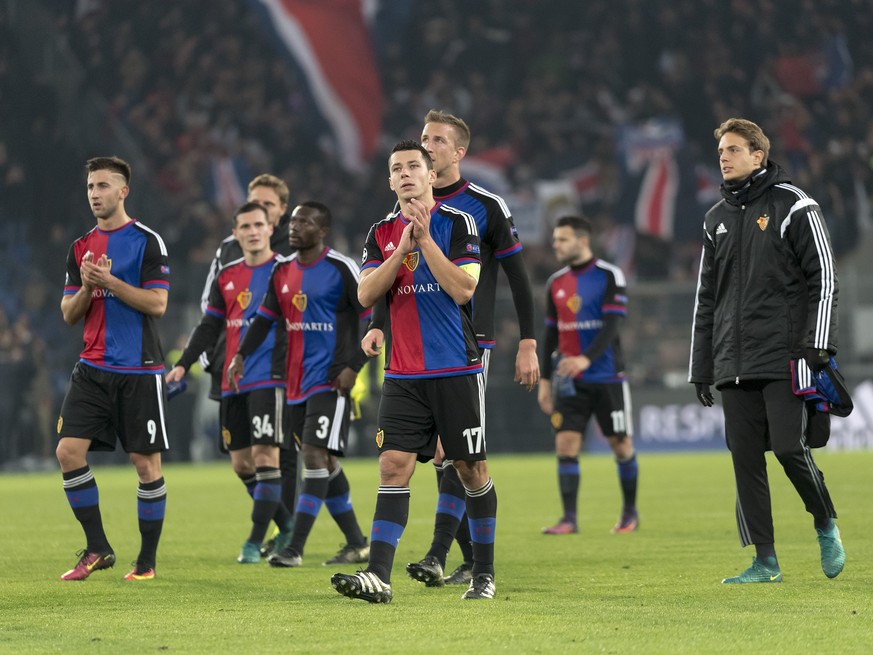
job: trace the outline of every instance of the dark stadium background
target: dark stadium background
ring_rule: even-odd
[[[268,1],[0,0],[0,463],[7,469],[53,467],[54,425],[82,332],[64,326],[59,309],[68,244],[95,224],[85,198],[83,160],[114,153],[132,162],[134,174],[127,212],[162,233],[169,247],[172,271],[170,310],[161,323],[166,351],[181,347],[199,315],[199,298],[209,259],[228,230],[230,209],[240,194],[239,183],[267,170],[284,178],[291,190],[291,203],[314,198],[330,205],[337,220],[332,245],[357,258],[367,229],[394,205],[385,170],[386,153],[398,139],[419,136],[422,116],[433,106],[464,116],[474,133],[462,172],[507,197],[518,225],[537,295],[555,265],[548,243],[552,220],[562,212],[583,211],[598,225],[598,254],[626,269],[630,280],[630,315],[623,332],[637,417],[639,449],[720,447],[720,416],[701,413],[685,380],[692,301],[703,211],[719,196],[713,128],[730,115],[759,121],[772,140],[772,156],[823,206],[840,267],[841,365],[858,398],[873,400],[873,244],[870,237],[873,178],[873,9],[868,1],[571,0],[425,0],[286,2],[306,14],[306,40],[282,40]],[[552,434],[534,399],[511,383],[516,334],[511,301],[504,285],[498,302],[499,334],[488,387],[488,440],[491,451],[550,451]],[[216,407],[196,384],[170,406],[174,459],[213,459]],[[344,132],[305,60],[361,84]],[[838,425],[833,447],[873,447],[873,415],[859,401],[853,422]],[[662,165],[677,189],[669,204],[658,207],[642,192],[644,177]],[[357,428],[359,454],[369,454],[376,398],[370,398]]]

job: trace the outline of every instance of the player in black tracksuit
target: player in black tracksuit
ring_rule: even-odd
[[[784,170],[768,159],[769,141],[757,125],[742,119],[729,119],[715,131],[723,179],[722,198],[705,216],[704,239],[694,316],[689,381],[695,384],[699,401],[707,407],[713,403],[710,384],[721,392],[724,407],[726,439],[732,456],[737,490],[736,516],[741,545],[756,544],[756,556],[750,569],[724,583],[779,582],[782,578],[776,557],[765,452],[771,448],[813,518],[821,549],[822,568],[829,578],[841,572],[846,557],[835,524],[836,513],[823,478],[806,443],[807,412],[805,402],[792,392],[792,367],[822,368],[837,348],[837,310],[838,283],[828,231],[818,204],[790,182]]]

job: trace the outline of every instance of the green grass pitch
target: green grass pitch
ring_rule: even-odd
[[[133,467],[95,467],[105,525],[119,560],[114,569],[98,572],[85,582],[60,582],[57,577],[72,565],[84,539],[63,494],[60,474],[0,475],[0,653],[489,653],[493,652],[530,653],[873,653],[873,507],[869,499],[873,452],[816,453],[838,510],[848,558],[844,572],[832,581],[822,575],[813,525],[774,458],[769,459],[778,553],[784,576],[783,584],[726,586],[719,581],[746,568],[754,552],[739,547],[734,524],[734,490],[728,453],[650,454],[640,453],[640,531],[626,536],[609,534],[619,512],[619,489],[614,462],[607,456],[583,456],[579,535],[543,536],[539,530],[559,517],[555,460],[551,455],[496,456],[489,462],[499,497],[496,556],[498,597],[493,601],[461,602],[461,588],[429,589],[406,578],[404,564],[422,557],[429,544],[436,493],[432,466],[420,466],[413,479],[410,522],[398,549],[393,576],[394,602],[378,607],[339,596],[328,583],[333,569],[320,564],[338,549],[343,537],[324,509],[319,516],[300,569],[272,569],[267,565],[240,565],[234,560],[248,532],[249,499],[227,463],[166,466],[168,512],[158,556],[158,579],[135,583],[122,581],[139,547]],[[376,461],[363,459],[345,462],[358,517],[368,534],[378,481]],[[457,548],[449,554],[449,570],[458,564]]]

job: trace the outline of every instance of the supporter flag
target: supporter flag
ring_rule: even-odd
[[[600,164],[593,159],[582,166],[564,171],[561,175],[562,178],[570,180],[573,184],[576,190],[579,201],[584,205],[593,203],[599,201],[601,195]]]
[[[680,189],[680,172],[677,160],[678,153],[684,143],[684,132],[678,120],[670,118],[657,118],[625,126],[620,132],[619,145],[623,159],[624,187],[627,191],[619,208],[619,220],[633,223],[639,233],[653,236],[666,240],[672,239]]]
[[[247,195],[247,182],[252,177],[242,158],[233,158],[227,155],[213,157],[210,163],[210,178],[209,183],[210,195],[215,205],[224,210],[232,211],[245,202]]]
[[[367,163],[374,152],[381,130],[382,92],[370,35],[364,22],[362,10],[363,0],[248,0],[285,58],[305,75],[314,101],[333,135],[339,159],[348,170],[359,170]]]

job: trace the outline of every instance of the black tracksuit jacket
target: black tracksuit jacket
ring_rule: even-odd
[[[753,175],[751,183],[735,194],[722,187],[723,198],[706,213],[704,225],[704,242],[695,304],[689,376],[690,383],[714,384],[717,388],[753,380],[790,379],[789,360],[803,357],[806,347],[837,351],[837,311],[838,283],[828,230],[818,204],[790,182],[785,172],[771,160],[767,168]]]

